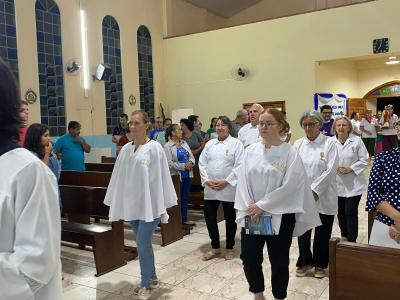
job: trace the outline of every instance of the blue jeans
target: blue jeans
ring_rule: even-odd
[[[191,178],[189,177],[187,178],[183,178],[181,182],[181,209],[182,223],[186,223],[187,221],[187,212],[189,199],[189,195],[191,183]]]
[[[153,233],[160,222],[160,218],[156,218],[153,222],[147,222],[140,220],[136,220],[130,221],[131,225],[136,237],[136,245],[138,253],[140,267],[141,273],[141,287],[146,287],[148,288],[152,281],[157,280],[156,272],[155,271],[154,254],[152,246],[152,237]]]

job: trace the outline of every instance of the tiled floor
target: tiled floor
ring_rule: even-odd
[[[210,248],[208,234],[201,211],[190,211],[190,215],[197,225],[190,235],[177,242],[165,247],[160,246],[160,233],[155,234],[153,241],[157,273],[162,286],[153,293],[151,299],[201,300],[238,299],[242,300],[253,299],[248,290],[248,285],[244,276],[241,262],[239,258],[240,248],[239,233],[237,237],[236,258],[231,261],[225,261],[222,257],[205,262],[201,260],[202,254]],[[133,289],[140,281],[140,273],[138,261],[131,261],[125,266],[99,277],[94,277],[95,271],[92,252],[63,245],[62,252],[64,300],[107,300],[133,299]],[[288,289],[288,299],[302,300],[329,299],[328,278],[318,279],[314,278],[311,273],[306,277],[298,279],[295,275],[295,265],[298,254],[297,240],[293,239],[290,256],[290,277]],[[367,214],[364,210],[366,194],[364,194],[359,207],[359,233],[358,242],[367,243]],[[272,299],[270,280],[270,267],[265,248],[264,273],[267,299]],[[126,244],[134,244],[133,237],[130,229],[126,226]],[[336,218],[332,236],[340,236]],[[224,221],[219,224],[222,241],[225,235]]]

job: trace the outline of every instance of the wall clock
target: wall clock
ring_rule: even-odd
[[[381,38],[379,39],[374,39],[373,42],[373,52],[374,54],[381,53],[385,53],[389,52],[389,38]]]

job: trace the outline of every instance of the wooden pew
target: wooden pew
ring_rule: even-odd
[[[137,253],[136,248],[124,246],[124,230],[122,221],[111,222],[111,228],[108,228],[90,223],[90,216],[95,215],[102,217],[108,216],[108,207],[103,204],[106,188],[102,187],[96,187],[60,185],[60,192],[64,210],[68,217],[68,221],[62,221],[62,229],[61,240],[79,244],[82,249],[86,245],[93,247],[94,257],[96,269],[96,277],[116,269],[126,264],[126,260],[130,260],[137,257]]]
[[[101,187],[108,187],[109,182],[111,177],[112,172],[105,172],[87,171],[83,172],[73,171],[65,171],[63,170],[60,177],[59,184],[64,185],[90,186]]]
[[[368,213],[368,241],[369,241],[372,228],[377,212],[378,211],[371,211],[369,212]]]
[[[105,172],[112,172],[114,167],[114,163],[85,163],[86,171],[90,171]]]
[[[70,171],[61,171],[60,184],[61,185],[90,186],[107,188],[112,174],[108,172],[102,172],[88,171],[84,172]],[[162,240],[162,247],[181,239],[186,232],[182,230],[181,218],[180,199],[178,205],[170,208],[167,211],[169,215],[169,223],[160,225]],[[108,207],[103,204],[102,205],[107,208],[107,213],[100,215],[96,212],[102,208],[97,206],[97,210],[92,210],[91,216],[98,218],[108,218]],[[177,195],[180,195],[180,189],[179,176],[176,175],[172,177],[175,189],[177,191]],[[75,214],[74,217],[79,219],[74,219],[75,222],[79,222],[81,217]],[[102,200],[104,200],[105,192],[104,193]]]
[[[116,159],[116,157],[113,157],[101,156],[101,163],[115,163]]]
[[[348,242],[340,242],[340,238],[331,238],[329,246],[329,300],[348,300],[371,299],[378,300],[395,299],[399,298],[400,292],[400,250],[396,249]]]
[[[168,224],[162,224],[160,225],[162,241],[162,246],[165,246],[183,238],[186,233],[182,228],[181,218],[180,189],[180,179],[178,175],[173,175],[172,179],[178,199],[178,205],[167,209],[167,212],[169,216]]]

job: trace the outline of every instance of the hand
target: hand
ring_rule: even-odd
[[[349,167],[338,167],[337,171],[339,172],[337,173],[343,174],[347,174],[352,172],[353,170]]]
[[[212,180],[208,180],[206,183],[208,186],[214,190],[216,190],[216,181]]]
[[[75,136],[75,141],[81,144],[82,144],[82,138],[78,135]]]
[[[257,218],[265,212],[254,203],[248,207],[247,212],[252,218],[254,221],[256,216]]]
[[[393,226],[392,225],[389,229],[389,236],[395,241],[399,244],[400,244],[400,231],[399,231]]]
[[[187,170],[191,170],[193,167],[193,162],[191,161],[187,162],[185,165],[185,169]]]
[[[371,132],[367,130],[363,130],[367,135],[371,135],[372,133]]]
[[[51,155],[50,154],[52,153],[53,147],[51,142],[50,140],[49,145],[48,144],[45,148],[45,154]]]
[[[214,181],[215,185],[215,190],[219,191],[224,189],[229,183],[227,181],[223,180],[218,180],[220,181]]]
[[[320,200],[319,199],[319,197],[317,193],[313,191],[312,192],[315,202],[316,201]]]

